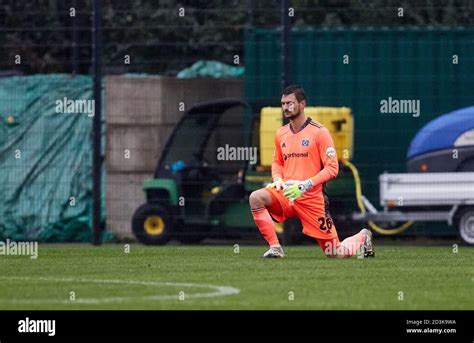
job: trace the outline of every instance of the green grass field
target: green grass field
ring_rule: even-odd
[[[27,256],[0,256],[0,309],[319,309],[474,309],[474,248],[461,246],[458,253],[453,253],[452,246],[436,247],[402,246],[376,246],[376,258],[339,260],[327,259],[316,246],[285,247],[286,259],[270,260],[260,258],[266,247],[241,245],[239,254],[234,252],[234,246],[179,246],[149,247],[132,244],[129,253],[124,253],[124,245],[107,245],[100,247],[73,245],[39,245],[39,257],[35,260]]]

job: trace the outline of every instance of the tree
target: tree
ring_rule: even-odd
[[[119,1],[103,0],[103,63],[105,72],[140,72],[169,74],[173,75],[183,68],[200,59],[213,59],[232,64],[234,55],[243,56],[243,31],[250,24],[260,27],[278,27],[280,23],[280,10],[278,2],[273,0],[246,1],[230,0],[123,0]],[[17,0],[0,6],[0,18],[4,24],[0,32],[2,69],[18,69],[26,73],[70,72],[72,65],[73,26],[76,28],[80,73],[90,73],[91,17],[91,0],[70,0],[66,1],[50,0]],[[441,26],[473,25],[474,7],[471,0],[416,1],[372,0],[291,0],[295,16],[289,19],[293,26],[402,26],[409,25],[426,26]],[[13,62],[19,54],[22,62],[19,66]],[[75,17],[71,17],[70,8],[75,8]],[[128,54],[131,64],[126,64]],[[403,13],[400,17],[400,7]]]

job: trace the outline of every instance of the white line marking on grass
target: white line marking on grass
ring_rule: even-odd
[[[209,298],[239,294],[240,290],[234,287],[192,283],[181,283],[171,282],[149,281],[129,280],[111,279],[107,280],[101,279],[50,278],[46,277],[14,277],[0,276],[0,279],[16,280],[35,281],[71,282],[109,284],[124,284],[150,286],[166,286],[192,288],[206,288],[213,291],[208,292],[186,293],[186,298]],[[0,303],[4,302],[27,303],[55,303],[72,304],[76,303],[83,304],[96,304],[114,302],[118,302],[142,300],[179,300],[179,294],[174,295],[162,295],[140,296],[125,296],[97,298],[78,298],[74,301],[57,299],[0,299]]]

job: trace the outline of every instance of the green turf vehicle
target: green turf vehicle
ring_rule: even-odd
[[[140,242],[147,244],[166,244],[172,237],[184,243],[196,243],[208,237],[223,238],[241,237],[246,235],[259,236],[249,209],[248,198],[251,192],[264,186],[271,180],[271,158],[274,149],[273,140],[276,129],[282,125],[281,109],[276,102],[277,107],[265,107],[260,114],[261,105],[255,104],[251,106],[241,99],[221,99],[198,104],[188,110],[183,116],[168,139],[158,163],[153,178],[144,181],[143,188],[146,194],[146,202],[135,211],[132,220],[133,233]],[[285,221],[285,230],[281,224],[276,224],[276,230],[287,243],[298,243],[302,238],[298,220]],[[341,123],[337,121],[333,127],[341,129]],[[351,182],[349,189],[354,188]]]
[[[147,202],[137,209],[132,220],[133,232],[139,241],[146,244],[164,244],[174,237],[185,243],[195,243],[214,234],[223,235],[236,228],[242,234],[242,227],[251,226],[251,218],[246,199],[247,192],[244,180],[248,162],[244,160],[217,160],[217,148],[224,145],[248,147],[250,138],[251,110],[247,103],[238,99],[224,99],[197,104],[186,112],[168,139],[152,179],[145,180],[143,187]],[[247,129],[244,128],[244,119],[248,121]],[[269,173],[263,177],[268,181]]]

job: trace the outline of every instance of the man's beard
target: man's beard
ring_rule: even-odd
[[[285,113],[285,118],[290,119],[288,120],[293,120],[297,118],[301,113],[300,109],[298,107],[298,111],[294,113],[289,116],[286,114]]]

